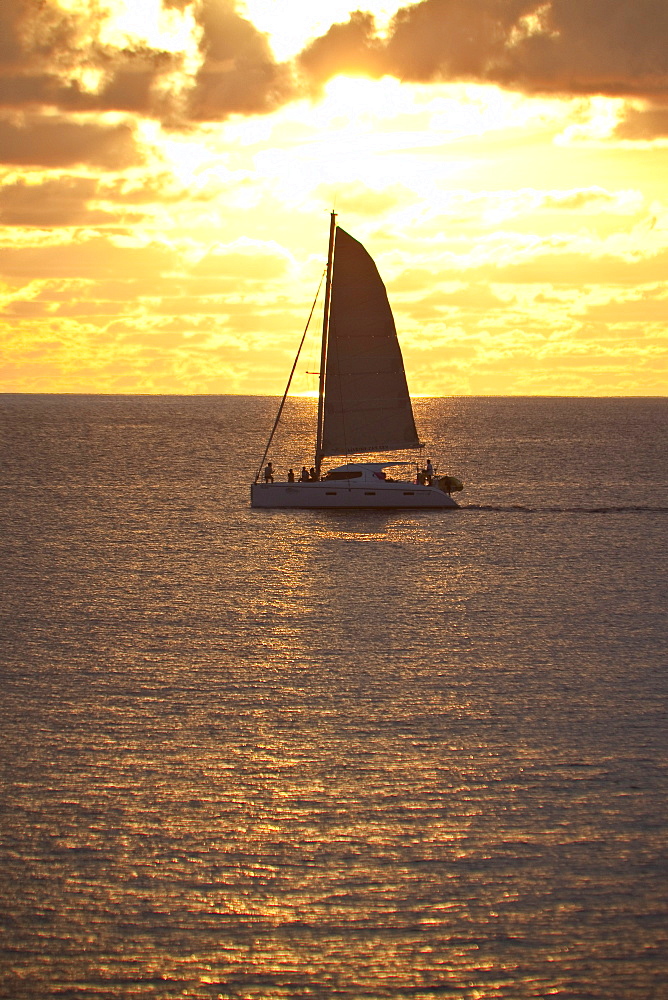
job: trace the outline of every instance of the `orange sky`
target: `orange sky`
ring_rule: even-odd
[[[412,391],[425,394],[665,395],[668,310],[668,4],[663,0],[424,0],[409,6],[378,0],[358,9],[342,0],[50,0],[4,0],[0,10],[0,386],[2,392],[281,393],[324,265],[330,211],[373,255],[389,289]],[[314,389],[315,343],[297,373],[295,392]]]

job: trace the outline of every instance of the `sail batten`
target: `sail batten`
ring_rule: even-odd
[[[363,246],[337,226],[334,248],[325,373],[323,425],[321,454],[325,456],[399,450],[420,446],[407,385],[402,357],[395,326],[385,287],[373,260]]]

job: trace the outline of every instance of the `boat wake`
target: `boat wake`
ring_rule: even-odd
[[[555,506],[534,506],[512,505],[505,506],[470,504],[460,504],[460,510],[511,513],[518,513],[541,514],[546,513],[569,514],[598,514],[621,513],[668,513],[668,508],[664,507],[635,505],[613,506],[609,505],[569,507]]]

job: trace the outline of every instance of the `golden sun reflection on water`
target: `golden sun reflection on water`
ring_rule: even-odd
[[[665,795],[661,611],[655,584],[661,570],[659,510],[556,510],[544,502],[558,454],[573,457],[595,418],[606,419],[613,406],[495,401],[461,404],[477,433],[468,439],[451,400],[435,408],[434,424],[447,419],[459,454],[508,492],[507,469],[516,467],[528,412],[544,414],[546,433],[535,437],[521,472],[531,503],[468,507],[454,518],[366,512],[259,512],[248,509],[246,460],[233,451],[239,425],[254,420],[254,448],[270,407],[227,401],[232,417],[212,435],[220,400],[42,400],[43,419],[17,419],[13,441],[25,450],[25,471],[8,455],[9,521],[21,524],[20,544],[5,545],[4,556],[11,571],[1,709],[6,806],[2,824],[4,932],[0,950],[11,1000],[58,994],[115,1000],[361,998],[457,996],[530,1000],[546,996],[643,999],[661,994],[665,946]],[[657,404],[648,405],[633,446],[625,444],[631,420],[620,418],[601,499],[618,495],[620,448],[630,462],[657,423]],[[221,450],[229,457],[221,485]],[[537,461],[548,471],[530,480]],[[598,435],[596,462],[608,436]]]

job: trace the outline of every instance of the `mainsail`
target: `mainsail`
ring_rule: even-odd
[[[337,226],[334,250],[325,373],[323,425],[321,455],[326,456],[396,450],[419,447],[420,443],[415,425],[397,334],[385,287],[373,260],[361,244]]]

